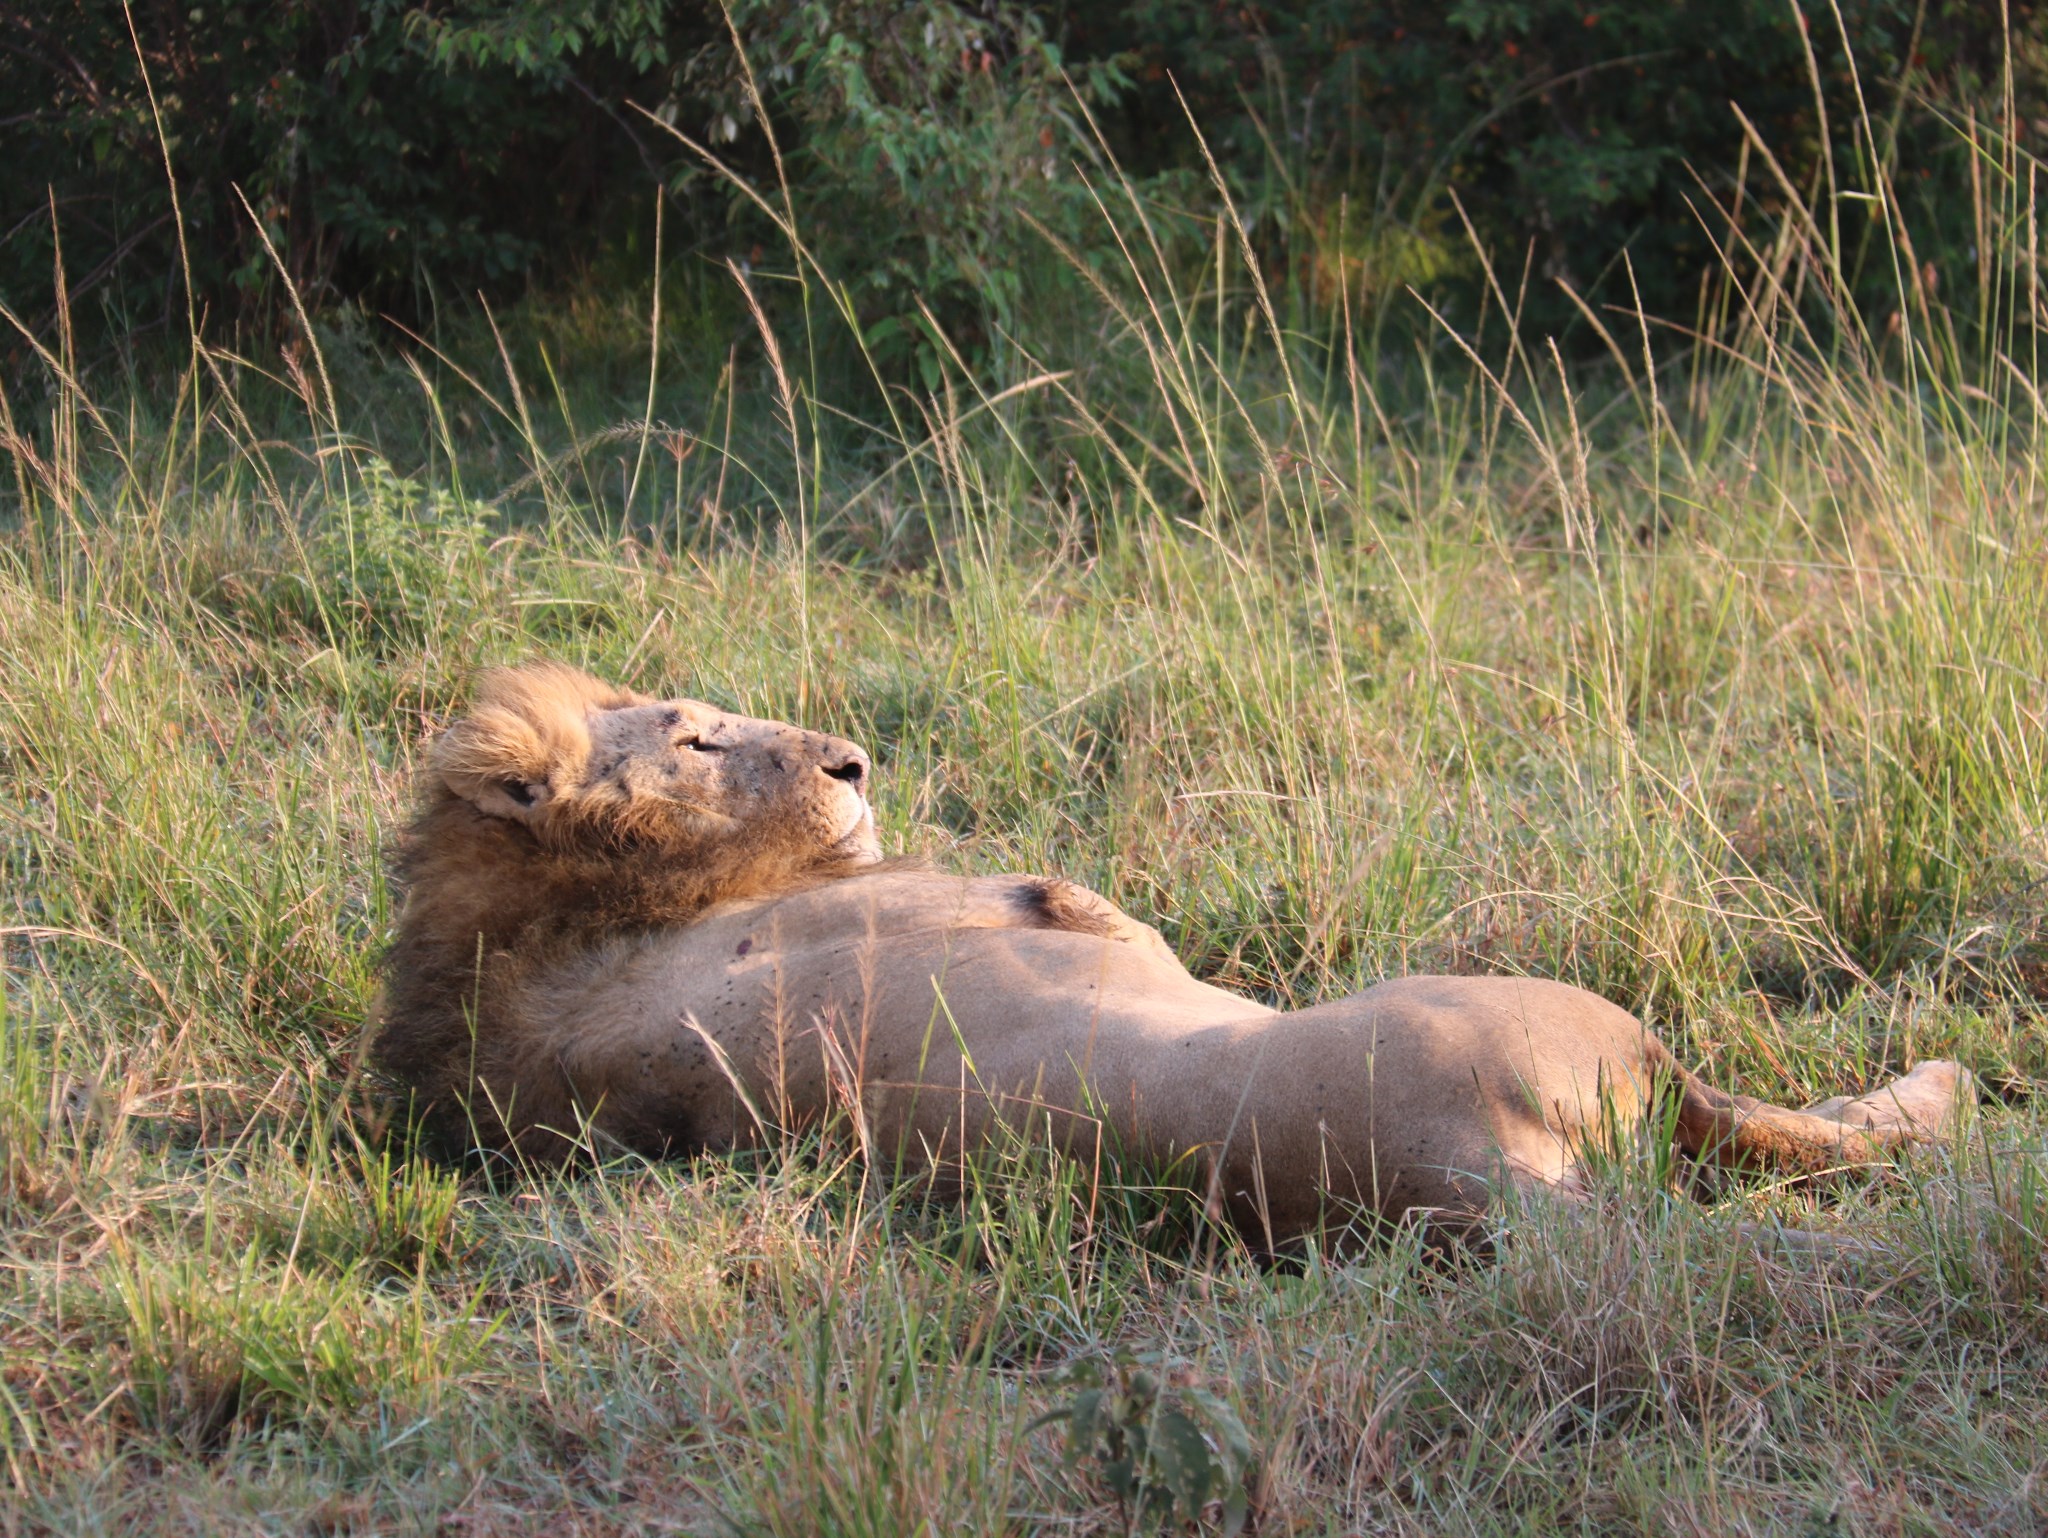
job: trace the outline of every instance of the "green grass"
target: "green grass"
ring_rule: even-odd
[[[158,391],[82,371],[65,334],[6,393],[0,599],[0,1530],[82,1532],[1107,1532],[1222,1521],[1241,1430],[1245,1500],[1258,1532],[2036,1532],[2048,1517],[2048,1163],[2035,1091],[2047,1082],[2048,444],[2013,308],[2022,233],[1987,267],[1989,329],[1965,349],[1923,293],[1890,329],[1816,312],[1829,264],[1797,211],[1709,297],[1710,334],[1687,340],[1609,315],[1615,357],[1583,370],[1492,322],[1477,352],[1430,333],[1399,359],[1361,356],[1341,311],[1313,339],[1285,333],[1219,232],[1213,265],[1184,272],[1134,239],[1132,267],[992,382],[954,372],[938,395],[821,392],[801,334],[739,340],[727,368],[667,355],[656,385],[611,376],[648,333],[629,305],[529,318],[507,340],[401,366],[343,331],[264,362],[195,344],[183,378]],[[1739,1183],[1694,1203],[1626,1162],[1585,1211],[1511,1210],[1492,1257],[1432,1258],[1410,1240],[1264,1267],[1203,1225],[1188,1198],[1011,1149],[957,1200],[885,1185],[835,1136],[755,1158],[498,1178],[420,1163],[356,1066],[390,904],[378,872],[418,748],[481,663],[538,656],[855,736],[876,751],[884,841],[960,868],[1062,871],[1156,923],[1199,974],[1276,1001],[1311,1002],[1399,970],[1506,970],[1565,977],[1636,1008],[1714,1080],[1791,1103],[1862,1087],[1926,1055],[1961,1056],[1992,1093],[1958,1145],[1832,1192]],[[1782,1220],[1861,1235],[1881,1248],[1825,1261],[1778,1256],[1748,1226]],[[801,267],[820,332],[835,324],[831,283]]]

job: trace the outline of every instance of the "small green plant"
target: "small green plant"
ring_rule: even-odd
[[[1199,1523],[1215,1507],[1219,1532],[1230,1535],[1242,1530],[1248,1511],[1247,1476],[1253,1459],[1251,1441],[1243,1422],[1225,1400],[1169,1368],[1160,1355],[1120,1349],[1106,1357],[1087,1357],[1063,1370],[1062,1380],[1076,1390],[1069,1403],[1042,1416],[1036,1426],[1065,1423],[1065,1464],[1070,1471],[1087,1467],[1114,1497],[1128,1533],[1144,1527]]]
[[[318,499],[300,534],[295,520],[283,535],[250,542],[237,569],[207,573],[198,585],[199,601],[230,618],[241,630],[264,639],[309,638],[339,652],[385,656],[419,644],[439,623],[482,607],[487,581],[482,559],[498,529],[498,510],[454,490],[400,474],[380,455],[356,456],[346,481]]]
[[[308,595],[333,625],[358,633],[379,651],[415,641],[447,606],[462,604],[472,596],[474,566],[494,531],[495,510],[456,493],[399,475],[383,458],[364,459],[343,516],[324,519],[307,543],[308,580],[326,589]]]
[[[359,1143],[303,1165],[282,1160],[254,1173],[244,1183],[245,1197],[229,1206],[243,1230],[264,1255],[306,1270],[316,1267],[331,1275],[354,1273],[379,1281],[438,1273],[453,1258],[462,1242],[460,1181],[457,1173],[386,1145],[373,1147]]]
[[[376,1150],[360,1147],[344,1164],[361,1177],[368,1231],[363,1258],[401,1274],[436,1265],[455,1243],[461,1190],[457,1176],[416,1156],[400,1158],[387,1146]]]
[[[165,1261],[136,1256],[116,1269],[112,1287],[128,1350],[126,1391],[143,1426],[197,1448],[213,1445],[236,1428],[306,1417],[324,1407],[346,1409],[369,1388],[367,1365],[347,1320],[348,1281],[322,1283],[305,1276],[285,1278],[264,1273],[253,1250],[224,1264],[192,1254]]]
[[[454,1323],[437,1317],[425,1288],[373,1288],[368,1268],[352,1266],[328,1275],[275,1265],[253,1244],[236,1255],[189,1249],[166,1257],[138,1251],[115,1257],[104,1290],[89,1312],[121,1343],[122,1393],[142,1429],[201,1451],[239,1434],[295,1424],[331,1426],[373,1402],[414,1410],[430,1405],[469,1366],[503,1321],[483,1314],[478,1289],[465,1291]]]

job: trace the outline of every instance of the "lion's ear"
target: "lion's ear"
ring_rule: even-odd
[[[430,768],[450,790],[490,816],[523,822],[532,821],[552,800],[578,744],[559,731],[543,731],[540,724],[516,711],[487,707],[445,731],[430,750]],[[587,737],[580,746],[587,752]]]
[[[554,797],[553,787],[544,781],[532,781],[514,777],[493,784],[486,782],[463,794],[487,815],[518,821],[531,821]]]
[[[559,664],[545,662],[484,672],[477,681],[472,712],[437,739],[430,753],[431,768],[451,791],[489,815],[522,822],[532,822],[561,790],[577,783],[591,751],[590,714],[647,703],[643,697]]]

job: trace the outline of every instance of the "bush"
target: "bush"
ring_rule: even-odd
[[[940,341],[928,334],[927,307],[956,344],[983,354],[997,332],[1022,328],[1032,276],[1061,273],[1039,231],[1081,250],[1111,244],[1077,164],[1104,172],[1084,120],[1087,107],[1110,102],[1127,83],[1114,58],[1068,65],[1038,12],[998,0],[971,8],[943,0],[916,3],[743,0],[732,13],[762,100],[785,139],[797,224],[827,273],[843,281],[868,345],[884,357],[915,357],[922,383],[937,384]],[[738,139],[754,114],[739,53],[728,45],[700,54],[697,74],[713,138]],[[681,186],[701,185],[706,174],[695,166],[680,173]]]
[[[609,101],[636,86],[634,55],[618,50],[619,30],[587,32],[540,3],[513,8],[534,24],[491,49],[458,47],[454,24],[393,0],[290,0],[277,4],[137,5],[131,14],[109,0],[38,0],[0,18],[14,46],[0,50],[0,100],[36,106],[0,128],[0,207],[8,211],[0,257],[0,292],[18,312],[47,312],[58,238],[73,300],[92,297],[124,328],[178,318],[180,262],[189,253],[196,304],[217,314],[261,312],[278,305],[277,264],[313,302],[356,294],[422,311],[432,285],[497,284],[532,269],[568,229],[591,228],[608,178],[588,173],[613,148]],[[175,171],[185,236],[181,252],[164,165]],[[576,73],[561,61],[582,54]]]
[[[1971,239],[1964,140],[1923,108],[1932,96],[1990,123],[2003,117],[1998,82],[2006,47],[1999,9],[1946,0],[1842,0],[1840,30],[1829,4],[1744,0],[1718,5],[1607,5],[1598,0],[1382,0],[1364,7],[1338,0],[1277,0],[1261,6],[1186,6],[1167,0],[1136,0],[1116,6],[1067,7],[1077,50],[1133,50],[1139,83],[1120,115],[1119,146],[1139,168],[1179,162],[1187,135],[1177,93],[1246,190],[1242,206],[1275,256],[1324,294],[1339,280],[1383,291],[1438,275],[1449,261],[1469,261],[1451,194],[1463,205],[1512,293],[1527,254],[1540,321],[1573,314],[1549,278],[1615,302],[1631,303],[1620,255],[1628,251],[1649,312],[1689,319],[1722,229],[1706,197],[1731,201],[1745,160],[1751,200],[1782,208],[1779,190],[1744,148],[1737,105],[1805,195],[1821,186],[1828,137],[1844,190],[1868,190],[1872,171],[1858,127],[1860,98],[1886,154],[1904,139],[1912,215],[1944,232],[1935,255],[1964,256]],[[2020,133],[2042,96],[2044,17],[2036,4],[2011,6]],[[1843,204],[1852,237],[1873,205]],[[1936,179],[1944,160],[1960,174]]]
[[[672,251],[787,264],[771,219],[662,125],[709,149],[778,205],[785,178],[800,229],[888,366],[930,384],[939,358],[919,301],[972,353],[1030,322],[1046,284],[1067,281],[1040,228],[1094,261],[1113,253],[1122,204],[1098,213],[1085,178],[1103,172],[1085,111],[1106,114],[1116,156],[1147,186],[1205,218],[1215,207],[1190,115],[1213,148],[1245,224],[1297,296],[1367,298],[1458,275],[1478,289],[1459,206],[1514,287],[1527,254],[1541,326],[1573,315],[1551,278],[1599,300],[1628,302],[1623,251],[1652,312],[1688,318],[1722,229],[1706,200],[1783,203],[1729,108],[1738,103],[1803,196],[1815,198],[1853,260],[1875,215],[1873,156],[1912,168],[1900,195],[1915,223],[1916,257],[1949,266],[1982,244],[1958,121],[2024,138],[2047,100],[2048,18],[2029,0],[2001,11],[1956,0],[1844,0],[1843,7],[1765,0],[1705,6],[1603,6],[1595,0],[1276,0],[1261,6],[936,0],[736,0],[730,11],[669,0],[321,0],[136,7],[95,0],[33,0],[0,18],[0,99],[34,106],[0,121],[0,296],[33,321],[50,316],[59,238],[71,297],[95,301],[122,332],[182,318],[177,272],[189,256],[195,312],[239,318],[277,312],[279,268],[315,303],[344,298],[422,316],[440,291],[505,290],[583,270],[639,235],[658,184],[674,199]],[[182,245],[163,168],[166,151],[180,190]],[[1865,289],[1888,292],[1889,264],[1872,260]],[[2006,109],[2001,72],[2010,51],[2015,110]]]

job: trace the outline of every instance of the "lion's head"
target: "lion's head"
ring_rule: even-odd
[[[558,665],[542,664],[485,674],[468,715],[439,737],[429,753],[428,770],[439,789],[483,815],[521,828],[543,849],[568,855],[580,848],[602,848],[609,857],[635,848],[720,864],[771,845],[788,856],[860,861],[876,857],[874,826],[866,797],[870,769],[867,754],[850,742],[777,722],[732,714],[693,699],[651,700]]]
[[[420,811],[398,844],[393,874],[404,895],[398,934],[388,957],[376,1061],[385,1074],[437,1100],[468,1078],[469,1035],[516,993],[520,977],[577,949],[692,920],[713,903],[777,895],[873,867],[880,855],[868,799],[869,757],[849,741],[683,699],[657,700],[616,688],[564,666],[540,664],[484,674],[468,713],[434,741],[425,758]]]

